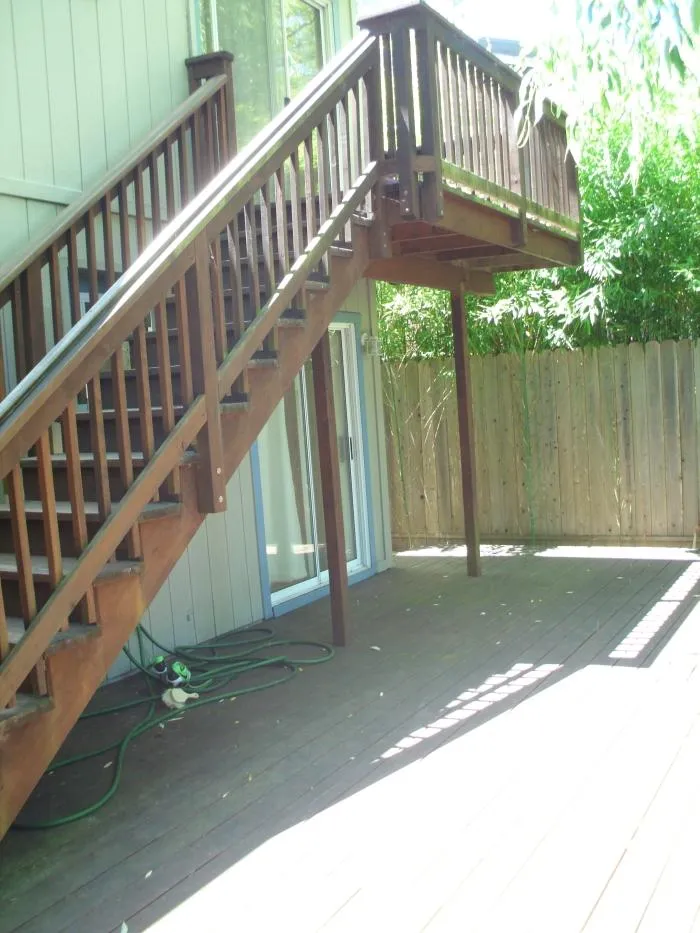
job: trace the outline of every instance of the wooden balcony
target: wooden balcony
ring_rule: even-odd
[[[516,121],[520,76],[418,0],[360,23],[380,38],[382,129],[389,209],[377,259],[369,271],[373,277],[453,289],[460,282],[474,292],[491,292],[493,272],[577,264],[581,261],[579,195],[575,163],[567,149],[565,120],[548,104],[540,121],[527,129],[525,145],[519,145],[522,128]]]

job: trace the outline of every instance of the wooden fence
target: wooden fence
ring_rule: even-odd
[[[528,540],[602,539],[619,542],[690,542],[698,525],[700,414],[700,342],[667,342],[580,351],[554,351],[472,358],[479,520],[483,537]],[[456,403],[452,362],[444,361],[384,365],[384,388],[394,544],[398,546],[464,539]]]

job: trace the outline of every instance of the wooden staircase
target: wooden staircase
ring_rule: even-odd
[[[546,127],[557,181],[545,186],[547,148],[534,133],[529,166],[513,142],[513,75],[420,3],[373,21],[250,146],[234,156],[230,61],[225,55],[191,63],[192,97],[131,156],[62,218],[55,229],[0,274],[0,308],[12,321],[10,389],[0,404],[0,471],[7,492],[0,511],[0,834],[5,832],[204,519],[226,508],[226,485],[306,360],[314,353],[315,377],[324,385],[328,326],[358,280],[369,276],[443,286],[457,293],[488,288],[491,270],[576,261],[579,247],[575,183],[554,115]],[[342,517],[336,504],[337,561],[330,560],[332,597],[343,607]],[[327,451],[332,465],[338,460],[333,432]],[[535,200],[525,181],[539,179]],[[418,90],[412,74],[424,75]]]

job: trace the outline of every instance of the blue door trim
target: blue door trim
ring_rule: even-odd
[[[250,450],[256,530],[258,543],[258,556],[264,618],[269,619],[279,616],[324,597],[329,594],[329,586],[325,585],[273,607],[267,558],[260,461],[257,441]],[[360,417],[360,429],[362,434],[367,518],[369,542],[369,566],[352,574],[349,579],[350,586],[376,574],[376,550],[366,410],[364,371],[361,342],[361,314],[356,312],[339,312],[334,318],[333,322],[349,324],[353,325],[355,335]]]

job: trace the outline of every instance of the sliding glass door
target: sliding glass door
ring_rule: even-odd
[[[328,581],[326,543],[321,494],[321,467],[318,457],[311,363],[308,362],[262,432],[258,444],[261,479],[265,550],[273,606],[324,585]],[[351,323],[332,326],[330,334],[336,425],[340,465],[340,481],[345,534],[345,549],[349,574],[369,566],[369,543],[366,486],[364,472],[355,331]]]

